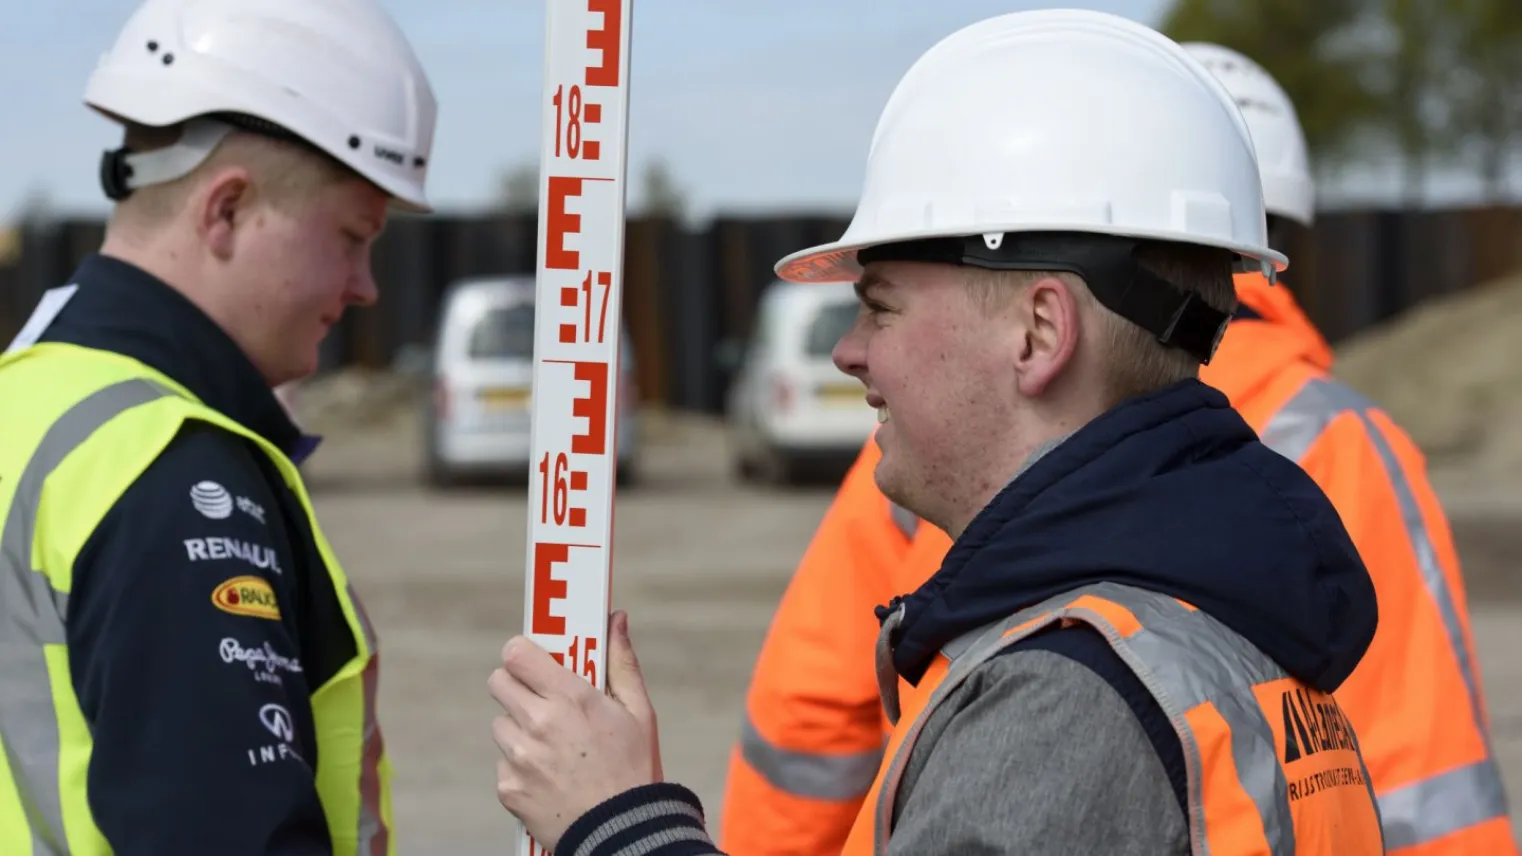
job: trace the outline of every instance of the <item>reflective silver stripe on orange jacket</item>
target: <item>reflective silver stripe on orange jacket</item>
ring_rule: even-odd
[[[885,745],[872,750],[842,753],[826,753],[787,749],[765,738],[747,713],[742,723],[740,742],[741,755],[745,762],[774,788],[796,797],[840,801],[859,799],[870,790],[882,758]],[[891,521],[905,538],[912,540],[921,522],[913,512],[885,499]]]
[[[1494,764],[1490,736],[1483,716],[1478,682],[1464,638],[1453,593],[1445,577],[1413,489],[1385,435],[1368,414],[1379,407],[1345,384],[1329,379],[1310,379],[1269,421],[1261,434],[1264,444],[1298,463],[1333,421],[1346,413],[1359,419],[1375,449],[1400,508],[1404,529],[1417,561],[1422,581],[1438,612],[1453,655],[1463,678],[1475,724],[1487,748],[1487,760],[1418,781],[1380,796],[1380,808],[1388,846],[1394,849],[1422,844],[1467,827],[1509,814],[1500,772]]]
[[[50,426],[20,475],[0,535],[0,732],[11,773],[30,824],[33,853],[60,856],[68,853],[59,780],[61,740],[44,646],[65,646],[68,594],[55,590],[45,575],[31,566],[36,522],[45,480],[79,446],[100,427],[127,410],[173,393],[147,380],[130,380],[106,387],[79,401]]]
[[[875,809],[877,853],[885,853],[899,784],[915,743],[931,714],[982,662],[1047,625],[1038,623],[1013,634],[1008,631],[1043,615],[1053,622],[1065,618],[1082,620],[1099,629],[1159,703],[1183,742],[1190,795],[1190,826],[1197,853],[1208,856],[1200,783],[1202,775],[1200,748],[1184,713],[1209,700],[1231,730],[1231,751],[1238,780],[1257,808],[1273,856],[1293,856],[1297,846],[1286,781],[1271,727],[1255,698],[1254,685],[1288,677],[1281,668],[1247,641],[1202,611],[1188,609],[1170,597],[1114,583],[1099,583],[1062,594],[989,626],[964,651],[944,651],[953,662],[888,765]],[[1122,605],[1133,613],[1143,627],[1127,638],[1096,611],[1065,606],[1087,594]]]
[[[743,759],[774,788],[797,797],[824,800],[842,801],[861,798],[870,790],[883,755],[882,748],[856,753],[827,754],[786,749],[765,739],[748,716],[743,721],[740,746]]]

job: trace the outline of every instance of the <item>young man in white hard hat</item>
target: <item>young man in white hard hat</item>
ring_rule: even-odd
[[[1387,414],[1331,377],[1333,351],[1285,286],[1273,284],[1256,271],[1235,275],[1239,310],[1200,380],[1220,390],[1269,446],[1300,463],[1332,501],[1371,573],[1380,605],[1380,625],[1368,652],[1335,695],[1362,738],[1360,746],[1380,800],[1383,826],[1391,855],[1517,854],[1501,776],[1490,750],[1481,682],[1470,632],[1461,570],[1444,513],[1427,481],[1419,450]],[[765,856],[838,851],[865,797],[886,741],[871,648],[877,629],[869,608],[917,588],[939,569],[952,542],[942,531],[906,515],[884,497],[871,476],[881,453],[869,438],[810,542],[773,618],[747,690],[744,724],[731,756],[723,802],[721,846],[736,856]],[[1261,66],[1233,49],[1191,42],[1183,46],[1224,84],[1249,126],[1260,170],[1271,247],[1287,249],[1292,229],[1314,223],[1314,189],[1303,131],[1288,95]]]
[[[435,123],[435,101],[424,71],[394,23],[374,0],[147,0],[135,10],[89,79],[84,101],[124,127],[124,144],[103,156],[99,177],[114,206],[101,250],[83,261],[66,287],[49,291],[0,363],[0,739],[0,854],[394,854],[388,762],[375,717],[376,641],[363,610],[320,530],[296,466],[314,444],[294,426],[271,389],[313,371],[319,343],[348,307],[377,299],[369,254],[392,206],[426,212],[425,180]]]
[[[958,31],[929,50],[900,81],[877,125],[858,211],[842,240],[782,259],[778,274],[802,282],[857,277],[863,312],[835,349],[835,364],[862,381],[879,414],[877,482],[883,493],[955,539],[940,570],[918,590],[882,609],[877,653],[884,708],[896,727],[885,760],[845,845],[844,854],[1381,854],[1378,815],[1354,734],[1331,695],[1358,662],[1376,627],[1370,579],[1331,504],[1300,467],[1263,445],[1222,394],[1198,382],[1234,307],[1232,269],[1283,269],[1285,258],[1267,246],[1261,188],[1247,127],[1222,86],[1177,44],[1136,23],[1100,13],[1050,10],[997,17]],[[652,713],[620,614],[612,629],[606,698],[522,637],[509,642],[489,684],[505,714],[496,720],[499,800],[560,855],[711,853],[695,796],[660,779]]]

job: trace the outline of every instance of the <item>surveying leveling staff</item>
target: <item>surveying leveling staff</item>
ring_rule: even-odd
[[[1478,663],[1475,658],[1461,573],[1444,515],[1425,478],[1420,452],[1387,415],[1329,376],[1333,353],[1286,288],[1272,286],[1259,274],[1238,274],[1237,291],[1242,306],[1201,379],[1223,391],[1268,445],[1300,463],[1329,495],[1369,567],[1379,599],[1379,628],[1369,651],[1336,695],[1361,736],[1361,747],[1380,798],[1387,843],[1392,853],[1433,856],[1517,854],[1500,774],[1492,757]],[[837,852],[869,788],[890,729],[882,718],[871,648],[878,627],[866,609],[919,586],[940,567],[950,542],[944,533],[891,504],[872,482],[879,451],[870,439],[817,531],[775,615],[751,681],[742,736],[731,757],[721,825],[723,846],[736,856]],[[1273,243],[1281,249],[1285,220],[1311,225],[1314,193],[1302,132],[1288,96],[1259,65],[1236,52],[1215,45],[1185,45],[1233,94],[1253,135]]]
[[[1063,9],[1000,16],[960,30],[926,51],[892,92],[873,137],[860,204],[842,240],[784,258],[777,272],[788,280],[857,280],[863,311],[834,349],[835,365],[862,381],[880,419],[876,479],[884,494],[954,537],[944,565],[921,587],[882,610],[877,656],[883,707],[894,727],[889,749],[845,843],[845,855],[1044,853],[1370,856],[1383,852],[1377,812],[1355,734],[1330,694],[1352,671],[1376,631],[1375,590],[1334,508],[1303,469],[1265,446],[1223,395],[1197,380],[1235,305],[1232,269],[1284,268],[1284,256],[1268,248],[1262,192],[1248,127],[1222,85],[1181,47],[1152,30],[1116,16]],[[489,684],[505,715],[496,721],[499,799],[557,856],[712,853],[694,795],[660,779],[650,706],[620,615],[610,635],[606,696],[523,637],[511,640]]]
[[[147,0],[131,17],[89,81],[85,103],[125,126],[123,147],[105,154],[101,174],[106,193],[116,201],[103,247],[81,264],[69,286],[49,292],[0,363],[0,815],[0,852],[8,856],[385,855],[394,852],[387,758],[375,719],[376,641],[367,619],[320,530],[296,465],[311,448],[270,390],[314,370],[319,342],[348,305],[376,300],[368,255],[392,204],[426,212],[425,183],[436,105],[426,76],[401,33],[374,0]]]

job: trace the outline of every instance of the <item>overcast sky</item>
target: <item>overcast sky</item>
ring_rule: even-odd
[[[665,157],[697,217],[721,211],[824,209],[849,212],[859,188],[866,149],[879,111],[899,76],[933,42],[963,25],[994,14],[1055,4],[1017,0],[636,0],[631,97],[630,178],[652,157]],[[503,170],[538,158],[544,0],[382,0],[413,40],[442,103],[429,189],[441,209],[471,210],[489,202]],[[111,126],[80,103],[83,86],[99,54],[108,46],[136,0],[32,0],[0,28],[0,90],[5,118],[0,127],[0,220],[6,219],[29,193],[41,193],[62,212],[96,214],[106,209],[94,175],[100,151],[115,141]],[[1063,5],[1102,9],[1155,25],[1170,0],[1073,0]],[[1364,176],[1351,184],[1362,195],[1381,195],[1389,178]],[[631,184],[631,203],[638,204],[637,184]]]

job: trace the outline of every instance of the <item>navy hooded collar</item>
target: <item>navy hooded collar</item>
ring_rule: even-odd
[[[79,288],[38,340],[55,341],[115,352],[137,360],[180,383],[209,406],[265,437],[299,464],[316,449],[321,437],[301,433],[249,358],[220,326],[187,298],[147,271],[114,257],[91,253],[82,260],[70,281]]]
[[[938,572],[902,602],[903,618],[892,638],[894,667],[908,682],[917,683],[939,650],[956,637],[1086,583],[1111,581],[1159,592],[1190,602],[1245,637],[1295,677],[1323,691],[1333,692],[1350,674],[1373,639],[1377,616],[1373,584],[1338,514],[1316,483],[1296,464],[1264,446],[1222,393],[1193,378],[1127,401],[1096,418],[1029,465],[978,514],[948,551]]]

